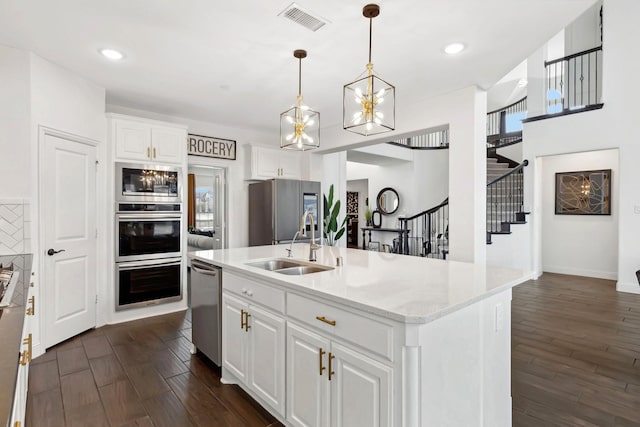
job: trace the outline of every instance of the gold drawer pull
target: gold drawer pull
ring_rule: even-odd
[[[151,158],[151,148],[149,147],[147,147],[147,157],[150,158]]]
[[[332,326],[334,326],[336,325],[336,321],[334,320],[329,320],[327,319],[323,316],[316,316],[316,319],[323,322],[328,324]]]
[[[154,146],[153,151],[153,158],[154,158],[158,157],[156,155],[156,149]]]
[[[33,297],[29,298],[28,303],[31,304],[31,307],[27,308],[26,314],[30,316],[35,315],[35,296],[31,296]]]
[[[32,360],[32,334],[30,333],[27,338],[23,339],[23,345],[27,345],[27,349],[21,352],[20,362],[19,360],[20,365],[24,366]]]
[[[33,334],[29,333],[27,339],[26,337],[23,341],[23,344],[27,345],[27,350],[28,362],[31,362],[32,358],[32,335]]]
[[[322,376],[323,372],[323,371],[327,368],[323,366],[323,355],[327,353],[321,348],[319,348],[319,375]]]
[[[247,333],[250,327],[251,329],[251,326],[249,324],[249,317],[251,317],[251,315],[247,312],[245,312],[245,330]]]

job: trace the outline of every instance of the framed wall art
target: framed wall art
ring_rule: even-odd
[[[555,174],[555,214],[560,215],[611,215],[611,169],[597,170],[573,172],[561,172]]]

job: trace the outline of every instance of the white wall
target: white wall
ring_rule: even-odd
[[[606,18],[603,49],[603,109],[599,110],[528,123],[524,124],[524,139],[523,156],[533,162],[525,170],[525,204],[533,206],[532,261],[531,267],[539,274],[542,270],[541,254],[542,246],[541,222],[542,214],[541,185],[541,162],[538,158],[544,156],[615,148],[619,148],[619,191],[618,198],[619,222],[617,284],[617,290],[640,293],[635,273],[640,267],[640,246],[636,243],[640,232],[640,214],[635,214],[635,206],[640,206],[640,193],[638,187],[640,172],[637,163],[640,158],[640,146],[637,142],[635,123],[640,112],[636,99],[640,99],[640,86],[634,84],[640,64],[640,57],[628,53],[635,51],[635,43],[640,37],[640,28],[635,20],[640,14],[640,2],[633,0],[605,0],[604,7]]]
[[[187,125],[189,133],[235,140],[237,145],[236,150],[236,160],[210,159],[201,157],[190,158],[189,163],[210,166],[222,167],[227,169],[228,229],[227,227],[229,248],[248,246],[248,178],[250,174],[250,144],[270,146],[277,149],[279,142],[279,135],[270,133],[230,127],[210,122],[196,121],[184,118],[162,115],[147,111],[133,109],[112,105],[107,105],[107,111]]]
[[[27,198],[31,196],[30,175],[30,91],[30,57],[27,52],[0,45],[0,182],[4,183],[0,188],[0,198]]]
[[[600,34],[600,8],[603,4],[603,0],[599,0],[593,6],[588,9],[569,25],[565,29],[564,33],[565,39],[565,55],[581,52],[601,45]]]
[[[617,276],[618,242],[618,150],[609,150],[544,157],[542,163],[542,266],[543,272],[551,272],[616,280]],[[612,215],[608,216],[593,215],[555,215],[555,173],[592,170],[612,169],[611,208]]]

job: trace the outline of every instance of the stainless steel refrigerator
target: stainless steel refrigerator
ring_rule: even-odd
[[[273,179],[249,184],[249,246],[256,246],[290,242],[299,228],[302,214],[311,207],[315,224],[315,235],[317,243],[321,241],[318,213],[320,212],[320,196],[321,186],[320,182],[283,179]],[[307,238],[299,237],[295,240],[308,240],[310,236],[310,221],[307,219]]]

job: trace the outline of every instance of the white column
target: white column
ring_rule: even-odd
[[[457,92],[456,110],[452,112],[450,124],[449,181],[449,244],[450,252],[449,259],[456,261],[486,263],[486,117],[487,109],[486,92],[474,87],[470,87]]]

